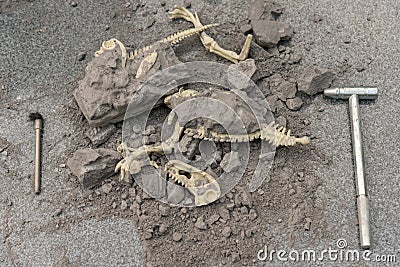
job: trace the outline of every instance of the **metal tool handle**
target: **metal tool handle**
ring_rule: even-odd
[[[41,119],[37,119],[36,121],[35,119],[35,131],[36,135],[35,150],[35,159],[34,186],[34,190],[35,194],[39,194],[41,189],[41,139],[42,121]]]
[[[366,184],[364,170],[364,159],[362,141],[361,125],[361,121],[359,107],[359,100],[358,95],[352,95],[349,99],[349,105],[352,136],[353,151],[354,157],[354,163],[356,186],[357,200],[358,214],[360,237],[360,244],[362,248],[366,249],[370,247],[371,243],[369,216],[368,207],[369,209],[367,194]]]
[[[365,249],[369,249],[371,245],[370,225],[369,212],[369,201],[366,195],[361,195],[357,197],[358,218],[359,222],[359,228],[360,242],[361,248]]]

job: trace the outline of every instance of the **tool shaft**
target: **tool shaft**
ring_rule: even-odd
[[[354,163],[355,173],[357,196],[362,195],[366,195],[365,177],[364,170],[364,160],[362,140],[361,123],[360,113],[359,106],[359,100],[358,95],[352,95],[349,99],[350,120],[351,124],[352,141],[353,149]]]
[[[361,195],[357,197],[358,218],[359,224],[359,228],[360,242],[361,248],[365,249],[369,249],[371,245],[370,225],[369,210],[369,201],[367,196],[365,195]]]
[[[368,208],[369,208],[367,193],[365,176],[364,167],[364,159],[362,141],[361,121],[359,103],[359,99],[358,95],[352,95],[349,99],[350,120],[351,124],[352,139],[354,160],[354,168],[356,185],[357,201],[358,213],[360,237],[360,243],[362,248],[370,248],[370,237],[369,214]]]
[[[338,99],[347,99],[351,96],[354,95],[358,95],[360,100],[361,99],[372,100],[377,98],[378,94],[378,89],[375,87],[340,87],[336,88],[330,88],[325,90],[324,92],[325,96]]]
[[[35,150],[35,161],[34,182],[34,190],[35,194],[39,194],[41,189],[41,140],[42,120],[40,119],[36,119],[35,122],[35,131],[36,135]]]

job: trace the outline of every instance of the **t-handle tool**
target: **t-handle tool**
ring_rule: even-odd
[[[34,183],[34,190],[35,194],[39,194],[41,190],[41,138],[43,123],[43,118],[41,114],[37,113],[31,113],[29,116],[30,120],[34,121],[35,133],[36,137],[35,138],[35,162]]]
[[[377,88],[369,87],[344,87],[342,88],[336,88],[326,89],[324,92],[325,96],[340,99],[349,99],[350,123],[351,121],[352,138],[356,188],[359,227],[360,241],[361,248],[365,249],[369,249],[371,245],[371,240],[369,216],[369,204],[365,177],[364,160],[362,140],[361,121],[359,105],[359,99],[376,99],[378,95],[378,91]]]

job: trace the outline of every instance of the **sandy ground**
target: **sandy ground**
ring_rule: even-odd
[[[136,46],[176,30],[160,28],[165,23],[174,28],[162,12],[158,12],[156,24],[140,39],[129,39],[129,36],[141,36],[135,18],[127,21],[120,16],[125,10],[125,1],[80,1],[74,8],[67,1],[47,1],[24,2],[0,13],[0,95],[2,99],[0,117],[0,139],[6,148],[0,153],[0,218],[1,222],[0,247],[0,266],[26,266],[75,265],[108,266],[117,264],[132,266],[142,266],[142,249],[138,235],[138,230],[130,220],[112,217],[105,219],[92,218],[91,211],[102,209],[102,203],[84,201],[89,196],[76,182],[69,180],[69,170],[62,165],[79,144],[82,133],[65,111],[77,80],[81,78],[87,62],[102,41],[114,36],[119,36]],[[400,93],[397,88],[399,82],[400,54],[397,40],[400,35],[398,11],[400,6],[395,0],[377,2],[373,1],[306,1],[296,2],[279,0],[286,9],[282,19],[291,23],[296,32],[291,44],[304,55],[302,64],[329,68],[337,73],[336,85],[354,85],[377,86],[381,92],[378,100],[372,103],[362,103],[362,112],[366,169],[370,196],[373,249],[374,254],[396,254],[398,262],[400,255],[398,241],[400,237],[399,216],[399,146],[398,114]],[[309,131],[316,137],[313,141],[317,150],[328,160],[329,164],[312,163],[315,167],[314,171],[322,182],[315,199],[316,209],[320,210],[320,220],[325,222],[324,237],[309,244],[290,244],[287,236],[275,236],[273,247],[298,249],[311,248],[320,251],[330,246],[335,248],[337,239],[345,238],[350,249],[358,249],[358,233],[350,133],[346,101],[334,101],[318,96],[301,110],[310,119]],[[33,126],[27,119],[28,112],[40,110],[46,119],[43,152],[43,192],[38,196],[33,195],[30,177],[33,172]],[[239,19],[247,4],[230,5],[224,10],[222,2],[216,4],[223,14],[217,20],[223,22],[231,22]],[[308,266],[337,266],[332,261],[314,263]],[[59,228],[57,221],[67,215],[70,223]],[[149,1],[149,10],[161,6],[157,1]],[[376,263],[362,262],[360,266],[380,266]],[[86,60],[78,61],[80,53],[87,53]],[[275,262],[271,266],[285,266],[282,262]],[[321,22],[314,22],[316,16],[320,16]],[[72,207],[67,203],[76,199]],[[303,266],[307,264],[298,263],[292,265]]]

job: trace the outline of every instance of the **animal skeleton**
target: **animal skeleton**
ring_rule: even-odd
[[[187,128],[181,127],[177,121],[172,136],[166,141],[159,145],[141,147],[136,150],[129,149],[124,142],[120,145],[119,149],[124,159],[120,161],[114,171],[121,171],[121,179],[123,179],[127,173],[134,174],[139,173],[142,167],[147,165],[151,165],[157,168],[160,168],[154,161],[150,161],[146,158],[148,154],[154,153],[159,154],[169,154],[173,152],[175,148],[174,144],[179,141],[182,134],[186,134],[196,139],[200,139],[209,140],[215,142],[246,142],[261,139],[275,146],[293,146],[297,144],[307,145],[310,141],[308,136],[299,138],[292,136],[290,130],[286,130],[285,128],[273,123],[266,125],[259,130],[246,135],[230,135],[209,130],[202,126],[195,128]],[[179,160],[169,160],[164,167],[164,173],[170,178],[188,189],[193,194],[196,206],[206,205],[211,203],[219,198],[221,192],[217,180],[209,174]],[[175,107],[174,106],[172,99],[180,99],[178,98],[189,99],[195,97],[197,94],[195,90],[184,90],[167,97],[164,100],[165,104],[171,108]],[[168,119],[168,123],[172,123],[173,120],[171,115]],[[186,173],[187,175],[181,174]]]

